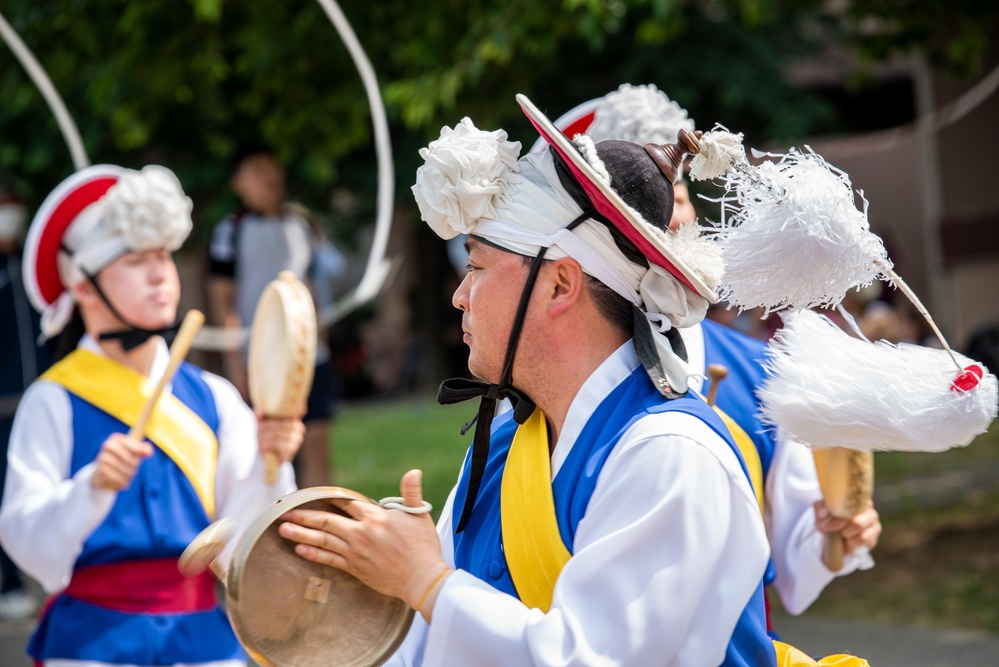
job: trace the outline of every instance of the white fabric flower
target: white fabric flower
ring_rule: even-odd
[[[694,132],[694,121],[687,116],[686,111],[653,85],[638,85],[622,84],[617,91],[607,94],[594,112],[594,120],[586,133],[596,141],[621,140],[643,145],[647,143],[668,144],[676,141],[680,128],[690,132]]]
[[[102,203],[104,223],[109,232],[120,234],[129,250],[138,252],[161,247],[173,252],[182,246],[192,228],[191,212],[193,203],[183,192],[179,181],[172,171],[162,166],[151,165],[144,168],[141,172],[127,171],[107,193]]]
[[[495,206],[506,194],[509,187],[518,182],[517,164],[521,143],[507,141],[507,133],[502,130],[487,132],[477,129],[467,116],[453,129],[446,126],[441,130],[440,138],[419,151],[426,163],[417,170],[416,184],[412,188],[423,219],[442,238],[449,239],[462,233],[470,233],[476,220],[483,217],[495,217]]]

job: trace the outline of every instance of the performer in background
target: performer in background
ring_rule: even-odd
[[[707,395],[711,384],[706,378],[706,366],[720,363],[729,373],[717,391],[717,405],[736,422],[750,446],[741,451],[751,471],[755,471],[754,485],[764,513],[772,553],[765,581],[777,590],[785,610],[798,615],[812,603],[833,578],[852,572],[871,559],[851,555],[860,547],[862,554],[875,547],[882,528],[874,506],[851,520],[831,517],[823,502],[811,450],[797,442],[776,439],[773,432],[758,420],[759,403],[754,392],[764,379],[765,344],[728,327],[707,319],[679,330],[687,350],[691,387]],[[554,122],[570,137],[581,132],[595,141],[624,140],[639,143],[674,143],[680,130],[694,132],[694,123],[683,108],[653,85],[623,85],[613,92],[575,107]],[[697,213],[686,182],[680,170],[674,186],[674,204],[668,228],[678,233],[680,224],[696,224]],[[832,573],[823,561],[825,534],[840,533],[846,540],[847,557],[841,569]],[[545,147],[535,143],[535,151]]]
[[[849,520],[831,516],[823,500],[811,451],[801,443],[778,438],[759,418],[759,401],[754,392],[765,379],[766,344],[732,328],[706,318],[699,324],[680,330],[688,351],[692,388],[706,394],[712,387],[705,371],[709,365],[720,364],[728,373],[717,389],[717,406],[730,416],[753,445],[757,456],[748,448],[742,451],[751,469],[759,469],[762,486],[760,495],[771,548],[771,559],[765,579],[765,584],[776,589],[784,609],[795,616],[807,609],[834,578],[874,565],[868,554],[876,545],[882,529],[878,513],[871,503],[867,510]],[[826,535],[835,533],[843,535],[847,555],[840,570],[832,572],[824,560]],[[682,222],[677,216],[675,207],[671,226],[674,230],[681,224],[695,224],[693,216]],[[678,182],[674,187],[679,196],[688,196],[686,182]]]
[[[17,411],[11,440],[9,469],[0,519],[0,540],[16,562],[52,595],[29,646],[29,654],[48,667],[109,665],[244,664],[245,657],[216,600],[216,584],[209,575],[187,580],[177,570],[177,558],[190,541],[215,518],[232,517],[244,525],[275,499],[295,489],[291,464],[282,464],[276,485],[265,485],[262,451],[274,452],[282,462],[290,459],[301,444],[304,427],[299,421],[257,421],[230,383],[187,363],[182,364],[161,398],[141,442],[126,436],[145,400],[142,392],[164,374],[179,300],[179,279],[172,255],[191,232],[191,204],[172,171],[152,165],[139,172],[102,164],[81,170],[59,185],[42,204],[30,228],[25,248],[24,277],[33,305],[42,312],[42,330],[72,350],[28,389]]]
[[[467,118],[425,149],[414,192],[424,219],[442,238],[469,233],[469,271],[454,295],[454,306],[461,310],[471,372],[486,382],[450,381],[441,387],[443,403],[483,395],[471,451],[435,531],[429,518],[353,503],[345,505],[354,520],[318,511],[294,510],[280,529],[303,557],[347,570],[378,591],[401,598],[421,613],[391,665],[754,665],[775,665],[775,650],[765,628],[762,582],[768,551],[761,514],[734,442],[717,415],[687,388],[683,346],[675,329],[702,319],[720,277],[713,246],[687,227],[683,240],[665,231],[673,202],[672,185],[644,147],[625,142],[567,141],[525,97],[517,98],[552,149],[518,159],[520,148],[503,131],[481,132]],[[421,497],[419,471],[410,471],[400,484],[407,504],[417,506]],[[497,398],[511,397],[515,408],[492,420]]]
[[[234,161],[231,185],[242,206],[215,225],[209,249],[210,260],[208,290],[213,318],[222,326],[233,329],[250,326],[259,298],[266,285],[284,271],[291,271],[309,287],[316,299],[317,312],[333,305],[332,281],[346,270],[346,259],[326,237],[322,228],[304,206],[287,202],[285,172],[273,151],[261,144],[242,148]],[[305,441],[294,463],[299,485],[306,487],[331,484],[331,424],[339,382],[326,330],[320,330],[313,383],[304,420],[307,426]],[[241,348],[223,354],[223,373],[248,401],[246,350]]]

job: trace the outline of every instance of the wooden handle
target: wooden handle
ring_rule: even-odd
[[[170,349],[170,356],[168,365],[152,394],[143,407],[138,418],[129,431],[129,437],[138,440],[143,439],[146,426],[166,385],[170,382],[177,369],[186,356],[194,338],[204,323],[205,317],[200,311],[190,310],[186,315]]]
[[[276,453],[271,451],[263,453],[265,468],[265,481],[268,485],[272,485],[276,484],[278,471],[280,465],[280,461]]]
[[[873,493],[874,472],[872,452],[834,447],[830,448],[813,448],[812,452],[821,489],[826,506],[832,516],[842,518],[852,518],[866,510]],[[845,543],[840,533],[827,533],[823,560],[830,571],[837,572],[842,568],[845,555]]]
[[[832,572],[839,572],[843,566],[845,555],[845,541],[842,535],[838,533],[830,533],[826,535],[824,561],[828,569]]]
[[[728,371],[725,366],[718,364],[711,364],[707,367],[706,372],[712,383],[707,395],[706,400],[709,405],[713,407],[715,405],[716,397],[719,385],[727,376]]]

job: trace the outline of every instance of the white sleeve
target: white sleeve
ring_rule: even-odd
[[[0,541],[7,552],[22,570],[40,582],[48,594],[59,592],[67,586],[72,575],[74,564],[86,540],[108,515],[117,496],[116,492],[94,489],[90,482],[95,466],[92,462],[84,466],[70,479],[73,444],[71,403],[66,390],[53,383],[39,380],[27,390],[17,410],[9,443],[7,477],[0,515]]]
[[[855,556],[847,556],[841,572],[832,573],[822,561],[824,542],[823,534],[817,530],[813,505],[822,495],[811,451],[803,444],[793,441],[778,440],[765,484],[766,520],[776,574],[774,585],[786,610],[792,614],[800,614],[811,604],[834,577],[854,571],[860,562]]]
[[[685,666],[720,664],[736,622],[762,578],[768,554],[765,532],[756,501],[734,453],[703,423],[686,415],[670,414],[644,418],[625,434],[604,465],[584,517],[577,527],[573,555],[559,575],[549,613],[528,608],[517,599],[460,570],[450,576],[440,590],[428,632],[419,625],[407,640],[414,649],[423,649],[423,658],[398,659],[395,665],[474,665],[481,667],[516,665],[571,665],[646,664]]]
[[[235,546],[239,533],[275,500],[296,490],[293,468],[290,462],[281,464],[276,484],[268,485],[265,481],[265,466],[258,449],[256,417],[229,382],[218,376],[205,372],[203,376],[214,396],[219,420],[218,438],[219,450],[216,473],[216,514],[219,519],[228,517],[235,520],[238,532],[230,544]]]

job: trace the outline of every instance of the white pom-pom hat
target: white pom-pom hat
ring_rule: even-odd
[[[93,165],[76,172],[61,183],[46,197],[30,225],[25,242],[22,270],[27,294],[32,304],[42,315],[42,334],[51,337],[61,332],[70,319],[73,308],[71,287],[88,276],[94,276],[103,268],[127,252],[161,248],[173,251],[180,247],[191,231],[191,200],[185,196],[175,175],[165,167],[149,166],[140,172],[112,165]]]
[[[687,111],[652,84],[640,85],[622,84],[618,89],[602,97],[587,101],[570,110],[555,120],[553,124],[571,139],[580,134],[587,134],[597,143],[608,140],[621,140],[643,145],[647,143],[666,144],[676,142],[681,129],[693,134],[695,125],[693,120],[688,117]],[[531,152],[539,152],[549,145],[540,137],[532,146]]]

